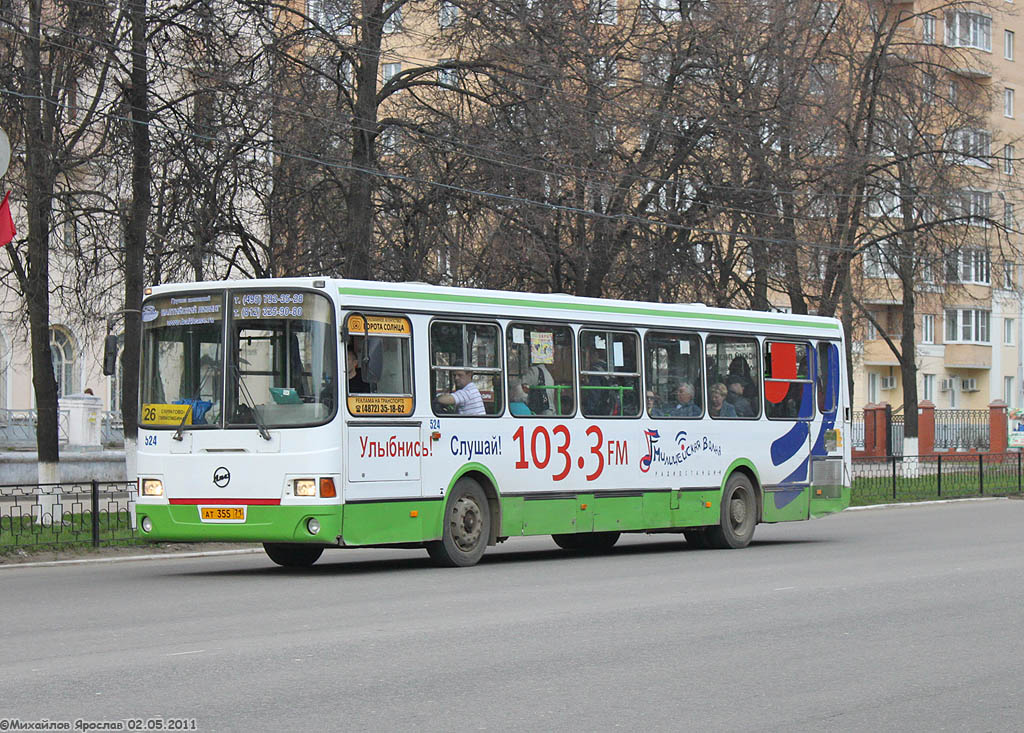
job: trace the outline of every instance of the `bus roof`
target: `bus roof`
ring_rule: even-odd
[[[379,307],[402,310],[436,310],[443,306],[481,309],[498,314],[522,317],[548,313],[554,316],[582,315],[635,325],[637,318],[682,319],[729,328],[777,330],[781,328],[807,329],[811,333],[840,337],[843,331],[839,319],[816,316],[710,307],[700,303],[663,303],[583,297],[557,293],[534,293],[441,286],[418,282],[383,282],[317,277],[290,277],[286,278],[194,282],[152,286],[153,296],[183,291],[295,287],[320,289],[356,303],[372,301]]]

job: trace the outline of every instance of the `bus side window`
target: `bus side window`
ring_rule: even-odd
[[[456,372],[469,372],[482,401],[485,415],[500,415],[504,410],[503,388],[504,380],[500,357],[500,331],[497,325],[471,322],[435,321],[430,326],[431,379],[431,394],[434,399],[443,394],[456,392],[459,388],[456,379]],[[435,406],[435,414],[461,414],[454,406]]]
[[[818,342],[817,397],[819,413],[826,414],[835,411],[837,405],[839,388],[838,375],[838,367],[839,361],[837,344],[826,342]]]
[[[648,413],[653,417],[698,418],[703,415],[703,403],[702,370],[700,361],[701,347],[699,336],[679,333],[648,332],[645,337],[646,369],[646,384]]]
[[[814,414],[814,396],[810,361],[812,352],[809,343],[799,343],[766,341],[764,345],[765,355],[765,400],[767,416],[771,419],[812,419]]]
[[[506,351],[510,390],[510,412],[516,416],[571,416],[575,411],[575,373],[572,330],[569,326],[529,323],[510,323],[506,330]]]
[[[635,333],[580,329],[580,381],[582,413],[588,417],[637,417],[640,413],[643,401],[640,397],[640,375],[638,339]]]
[[[757,339],[715,335],[707,337],[706,352],[706,361],[708,396],[708,412],[713,417],[749,419],[760,416],[760,389],[759,349]]]

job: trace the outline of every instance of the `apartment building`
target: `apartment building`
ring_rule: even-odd
[[[960,192],[962,210],[968,215],[961,239],[920,268],[915,287],[917,399],[932,401],[938,408],[981,409],[999,399],[1012,408],[1021,408],[1024,383],[1024,316],[1021,219],[1021,153],[1024,149],[1023,109],[1018,106],[1017,92],[1024,88],[1024,69],[1018,33],[1024,24],[1014,2],[1000,2],[957,7],[925,2],[905,3],[906,12],[914,13],[919,42],[959,50],[958,63],[934,81],[952,92],[960,82],[976,84],[985,92],[990,104],[986,121],[974,129],[945,131],[949,147],[961,155],[957,163],[971,173],[972,184]],[[898,345],[902,328],[902,289],[891,286],[896,277],[892,259],[870,252],[861,261],[861,297],[876,322],[860,321],[854,361],[855,405],[887,403],[896,408],[904,404],[900,364],[883,338],[885,334]]]

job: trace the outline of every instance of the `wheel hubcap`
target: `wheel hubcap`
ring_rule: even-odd
[[[737,497],[732,500],[730,504],[730,514],[733,525],[738,528],[743,526],[747,518],[748,513],[746,501],[741,497]]]
[[[467,551],[474,549],[480,540],[482,528],[480,509],[476,502],[468,497],[461,497],[456,502],[453,508],[451,520],[452,538],[460,550]]]

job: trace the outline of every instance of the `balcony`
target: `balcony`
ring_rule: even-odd
[[[991,370],[992,346],[984,344],[948,343],[945,345],[944,366],[948,369],[968,369]]]

